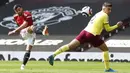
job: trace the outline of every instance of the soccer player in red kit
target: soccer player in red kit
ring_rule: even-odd
[[[21,70],[23,70],[29,59],[31,50],[34,44],[36,36],[35,32],[37,27],[33,25],[33,23],[32,14],[28,11],[24,11],[21,5],[17,4],[13,6],[13,8],[16,14],[14,15],[14,19],[15,21],[19,27],[14,30],[9,32],[8,35],[11,35],[16,33],[20,33],[20,34],[25,41],[26,41],[26,46],[27,44],[26,48],[26,52],[24,56],[22,65],[21,66]],[[44,32],[47,32],[47,27],[46,27],[44,28],[42,33],[44,34],[42,35],[47,35],[49,34]]]

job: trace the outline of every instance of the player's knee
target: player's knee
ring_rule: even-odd
[[[70,49],[75,49],[76,48],[80,45],[79,41],[75,40],[74,40],[68,44],[66,45],[68,45]]]
[[[71,49],[74,49],[78,46],[71,44],[67,44],[70,50]]]
[[[32,40],[28,40],[26,48],[27,51],[31,51],[31,50],[33,46],[33,42],[36,40],[34,39],[30,39]]]
[[[108,48],[104,42],[103,44],[98,47],[103,51],[109,51]]]
[[[28,33],[33,33],[34,26],[30,26],[29,28],[28,26]]]

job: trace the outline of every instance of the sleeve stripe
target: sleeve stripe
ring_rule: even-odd
[[[25,18],[31,18],[33,16],[28,16]]]

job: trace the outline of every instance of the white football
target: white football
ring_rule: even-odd
[[[82,9],[81,13],[84,14],[88,15],[86,16],[91,16],[92,14],[92,8],[91,8],[88,6],[84,6]]]

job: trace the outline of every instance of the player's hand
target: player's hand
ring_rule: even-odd
[[[81,15],[90,16],[92,15],[92,9],[88,6],[84,6],[82,9],[81,13],[83,14]]]
[[[11,31],[7,34],[10,35],[15,34],[16,33],[14,29],[13,31]]]
[[[46,25],[43,30],[42,33],[44,36],[48,36],[49,34],[47,25]]]
[[[118,27],[119,27],[123,26],[123,22],[122,21],[118,21],[120,22],[117,22]]]

